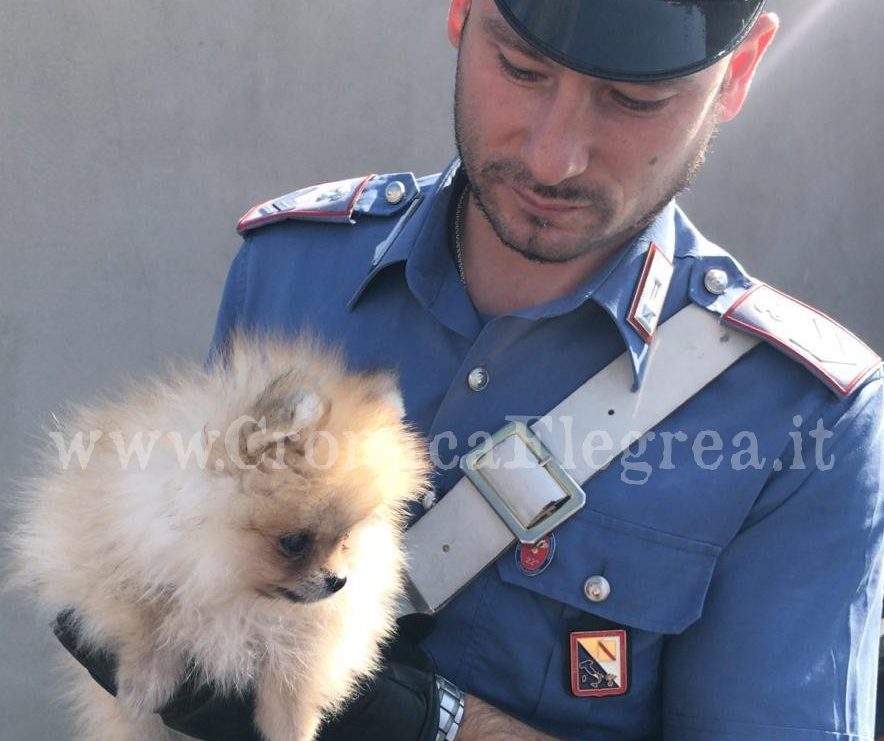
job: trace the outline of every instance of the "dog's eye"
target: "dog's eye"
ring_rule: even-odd
[[[311,537],[309,533],[305,532],[298,532],[289,534],[282,536],[278,539],[278,544],[283,553],[287,556],[293,558],[297,558],[301,557],[307,552],[311,545]]]

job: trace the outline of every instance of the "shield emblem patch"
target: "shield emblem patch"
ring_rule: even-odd
[[[571,691],[576,697],[597,697],[623,695],[628,688],[626,630],[607,630],[605,631],[579,631],[570,633]]]
[[[521,573],[527,576],[536,576],[543,572],[550,564],[554,556],[556,544],[554,534],[550,533],[536,543],[532,544],[517,544],[515,554],[515,563]]]

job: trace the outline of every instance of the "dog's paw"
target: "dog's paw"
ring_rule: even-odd
[[[154,651],[143,655],[136,660],[120,661],[117,677],[117,699],[122,711],[128,719],[135,721],[160,710],[171,698],[180,682],[184,663],[168,652]]]
[[[294,716],[291,712],[282,712],[272,713],[256,713],[255,721],[263,736],[270,741],[314,741],[320,725],[319,718],[314,715],[307,718]]]
[[[256,696],[255,721],[267,741],[312,741],[316,736],[320,723],[320,714],[318,706],[311,704],[304,696],[309,694],[309,690],[303,683],[299,684],[296,691],[292,685],[278,677],[268,673],[259,680]]]

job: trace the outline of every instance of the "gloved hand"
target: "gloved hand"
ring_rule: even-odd
[[[439,715],[439,699],[431,662],[418,643],[432,631],[434,619],[425,615],[409,615],[399,620],[396,638],[385,648],[383,669],[362,691],[341,714],[329,720],[320,731],[318,741],[435,741]],[[165,724],[174,730],[204,741],[263,741],[253,722],[255,698],[251,696],[221,696],[210,686],[195,686],[191,680],[186,680],[160,714]],[[116,659],[110,652],[86,649],[80,641],[74,613],[66,610],[58,615],[53,625],[54,633],[61,643],[90,673],[103,688],[116,695]]]
[[[427,655],[419,646],[419,642],[432,632],[435,622],[429,615],[413,614],[398,619],[395,639],[384,648],[384,668],[368,687],[338,716],[330,720],[320,731],[317,741],[435,741],[439,719],[439,699],[432,663]]]
[[[264,741],[253,722],[254,710],[254,699],[251,695],[241,696],[221,696],[210,686],[202,685],[198,687],[189,678],[179,688],[171,700],[160,712],[161,717],[166,725],[174,730],[204,741]],[[88,648],[82,644],[74,610],[67,610],[58,614],[52,626],[53,632],[65,649],[85,668],[101,687],[114,696],[117,692],[116,678],[117,666],[116,656],[109,651]]]

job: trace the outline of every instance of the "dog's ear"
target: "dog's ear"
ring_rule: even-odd
[[[329,412],[329,404],[322,399],[312,389],[304,389],[286,401],[278,422],[274,421],[274,427],[268,428],[266,424],[256,425],[250,428],[244,427],[243,452],[253,461],[257,461],[272,448],[280,444],[284,445],[286,451],[302,452],[307,438]]]
[[[302,389],[287,405],[288,419],[292,433],[296,438],[302,430],[315,428],[318,424],[327,414],[329,410],[329,404],[320,398],[318,394],[311,389]]]
[[[259,459],[268,446],[272,444],[272,434],[267,430],[266,419],[262,417],[258,422],[250,417],[239,426],[239,453],[246,463],[253,464]]]

